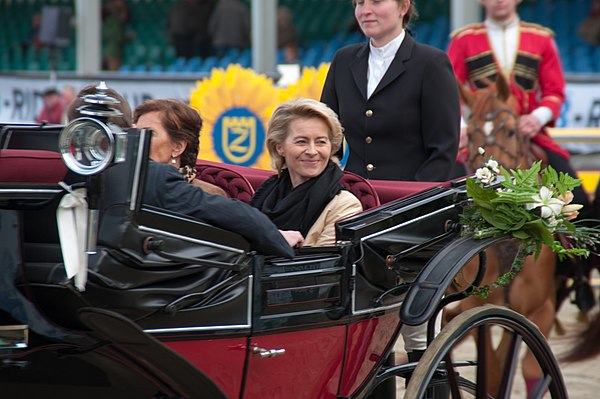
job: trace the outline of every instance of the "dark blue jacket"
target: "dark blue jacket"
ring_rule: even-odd
[[[234,232],[241,235],[250,242],[253,249],[266,254],[288,257],[292,257],[294,252],[277,228],[265,215],[258,210],[236,199],[229,199],[221,196],[208,194],[184,180],[179,172],[171,166],[150,161],[148,169],[147,182],[144,190],[143,203],[186,215],[220,228]]]
[[[371,97],[367,99],[369,46],[367,42],[348,46],[338,50],[329,69],[320,100],[336,112],[339,116],[350,151],[345,169],[370,179],[416,181],[447,181],[457,156],[461,115],[458,88],[451,63],[443,51],[417,42],[407,33],[391,64]]]

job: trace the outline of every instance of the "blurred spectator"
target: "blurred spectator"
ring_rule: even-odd
[[[63,85],[62,95],[63,101],[66,107],[73,101],[76,95],[76,89],[71,85],[65,85],[64,87]]]
[[[595,45],[600,45],[600,0],[593,0],[591,6],[590,10],[586,19],[581,22],[578,28],[578,33],[583,40],[590,44]]]
[[[44,91],[43,96],[43,106],[41,111],[37,118],[37,123],[60,124],[62,123],[65,106],[60,93],[56,88],[49,88]]]
[[[284,6],[278,7],[277,20],[277,36],[278,48],[284,50],[284,63],[298,62],[298,36],[296,28],[293,21],[293,15],[290,9]]]
[[[32,17],[31,25],[29,31],[26,36],[21,43],[23,51],[24,53],[29,47],[33,46],[37,52],[41,45],[39,35],[41,24],[41,13],[35,13]]]
[[[126,29],[130,16],[130,9],[126,0],[105,0],[102,15],[102,29],[103,51],[103,69],[111,71],[115,71],[119,69],[122,63],[126,38]]]
[[[221,57],[230,49],[244,49],[249,47],[250,27],[250,13],[247,5],[240,0],[219,0],[210,18],[208,27],[212,40],[212,45],[218,56]]]
[[[61,123],[65,124],[68,123],[68,119],[66,113],[69,106],[72,103],[76,96],[76,90],[73,86],[69,85],[64,85],[66,86],[63,86],[62,94],[63,110],[63,115]]]
[[[196,0],[180,0],[172,5],[167,22],[167,31],[169,36],[177,57],[191,58],[193,53],[195,22],[193,16],[193,9],[195,6]]]
[[[204,58],[212,55],[213,51],[211,41],[211,37],[208,29],[209,21],[216,4],[216,0],[196,0],[197,5],[196,6],[197,10],[195,14],[195,18],[196,23],[195,25],[196,29],[194,37],[194,54]]]
[[[210,36],[208,30],[208,22],[215,5],[215,0],[178,0],[171,8],[167,24],[167,31],[177,56],[188,58],[195,56],[208,57],[211,52],[211,47]]]

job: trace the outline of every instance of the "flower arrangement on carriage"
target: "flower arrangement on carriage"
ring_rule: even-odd
[[[524,169],[505,169],[492,158],[488,158],[476,171],[474,177],[467,178],[466,185],[467,195],[472,201],[461,216],[463,234],[469,234],[478,239],[508,235],[520,240],[518,252],[509,271],[498,278],[493,284],[493,288],[508,284],[520,270],[526,257],[533,254],[538,257],[544,244],[548,247],[562,260],[568,257],[588,257],[600,239],[600,229],[586,225],[584,221],[573,222],[583,206],[579,204],[573,204],[573,189],[581,184],[581,180],[562,172],[558,173],[550,166],[542,167],[541,161],[533,163],[531,167]],[[484,297],[488,295],[490,288],[488,284],[474,289],[474,294]],[[480,148],[479,151],[482,156],[485,151]]]

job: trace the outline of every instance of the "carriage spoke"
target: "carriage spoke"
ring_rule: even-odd
[[[506,357],[500,386],[500,390],[497,397],[500,398],[509,398],[512,388],[519,358],[519,352],[523,341],[521,336],[513,333]],[[508,331],[504,332],[508,334]]]
[[[517,371],[516,362],[522,350],[527,349],[537,360],[543,375],[527,399],[541,399],[547,396],[553,399],[565,399],[569,397],[561,375],[560,368],[549,347],[545,338],[531,321],[509,309],[487,305],[468,310],[460,314],[447,324],[428,347],[415,369],[405,392],[405,398],[422,399],[433,397],[438,398],[450,398],[507,399],[515,396],[514,387]],[[461,353],[454,352],[468,336],[473,338],[474,348],[467,360],[457,360],[456,356],[462,357]],[[496,350],[492,339],[496,332],[495,328],[501,328],[505,336]],[[434,389],[447,382],[445,391]],[[458,373],[462,367],[467,367],[464,377]],[[447,372],[447,377],[439,378],[440,371]],[[498,397],[495,392],[501,392]]]
[[[459,386],[457,376],[451,356],[450,351],[444,358],[446,371],[448,376],[448,382],[450,389],[452,399],[458,399],[463,398],[459,390]]]
[[[552,380],[551,376],[549,375],[545,375],[544,378],[540,378],[528,397],[528,399],[540,399],[544,396],[548,389]]]
[[[477,398],[483,398],[487,396],[487,378],[488,354],[486,344],[488,342],[489,330],[488,325],[480,325],[477,330],[477,374],[476,378],[477,390]]]

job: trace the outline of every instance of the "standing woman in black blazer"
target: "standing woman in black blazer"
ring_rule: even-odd
[[[413,0],[354,0],[356,21],[370,42],[347,46],[337,52],[330,67],[320,100],[337,113],[344,128],[350,152],[345,169],[371,179],[417,181],[444,181],[448,179],[457,157],[461,113],[458,90],[452,66],[445,52],[416,42],[405,29],[416,12]],[[426,347],[426,326],[405,326],[401,330],[409,361],[418,361]],[[375,397],[385,397],[388,392],[384,390]]]
[[[417,43],[406,29],[412,17],[416,15],[414,0],[354,0],[356,21],[370,42],[347,46],[337,52],[330,67],[320,99],[339,115],[350,151],[346,169],[370,179],[420,181],[446,181],[455,163],[458,146],[460,122],[460,106],[458,90],[451,64],[445,52],[423,44]]]

